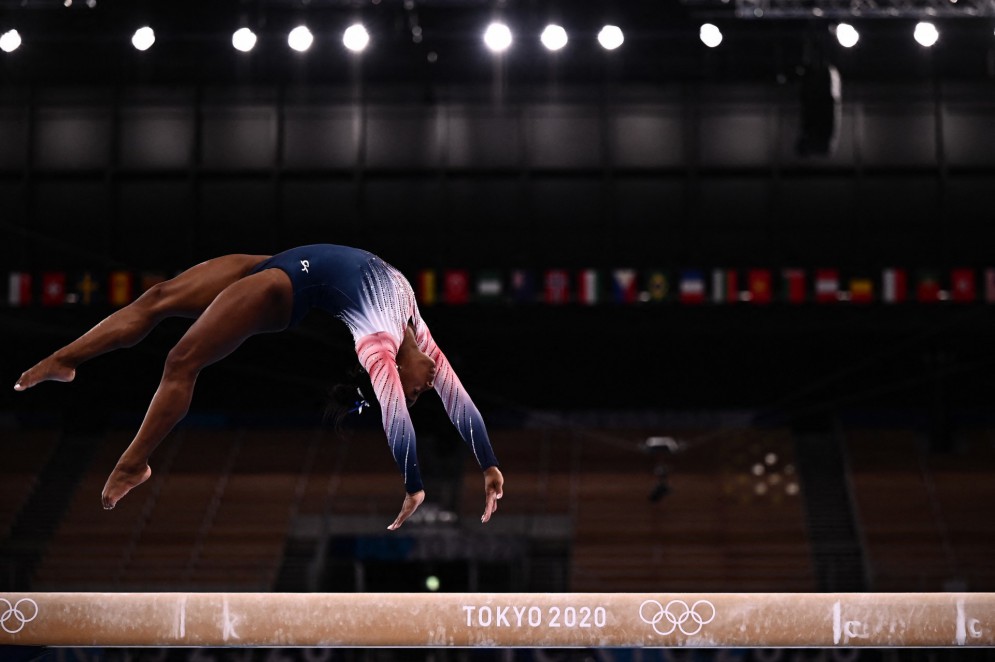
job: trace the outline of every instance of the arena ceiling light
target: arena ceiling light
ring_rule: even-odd
[[[938,41],[939,35],[937,28],[931,22],[919,22],[916,26],[914,32],[914,38],[922,47],[931,47]]]
[[[715,48],[721,44],[723,36],[718,27],[710,23],[705,23],[700,27],[699,36],[701,41],[709,48]]]
[[[859,41],[859,33],[854,27],[846,23],[841,23],[835,27],[835,34],[839,44],[845,48],[851,48]]]
[[[624,41],[624,36],[622,31],[618,26],[612,25],[605,25],[598,34],[598,40],[602,47],[608,50],[614,50],[620,47]]]
[[[511,46],[513,39],[510,28],[506,24],[494,22],[487,27],[483,37],[485,44],[492,52],[499,53],[505,51]]]
[[[568,36],[564,28],[555,24],[549,24],[542,32],[540,39],[543,45],[550,51],[556,51],[560,50],[566,46],[568,42]]]
[[[249,52],[254,48],[257,42],[257,35],[250,29],[246,27],[242,27],[234,32],[232,36],[232,44],[235,49],[244,52]]]
[[[16,29],[12,29],[0,35],[0,50],[9,53],[17,49],[22,43],[20,35]]]
[[[298,52],[303,52],[308,50],[312,45],[314,40],[314,36],[306,26],[300,25],[291,30],[288,36],[288,45],[294,50]]]
[[[132,44],[138,51],[147,51],[155,42],[155,34],[152,28],[147,26],[143,26],[135,31],[134,35],[132,37]]]
[[[358,23],[350,26],[344,31],[342,40],[345,47],[349,50],[355,52],[361,52],[366,48],[370,40],[370,35],[363,25]]]

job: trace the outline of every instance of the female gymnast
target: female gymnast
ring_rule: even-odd
[[[370,252],[342,246],[319,244],[291,249],[275,256],[229,255],[204,262],[145,292],[138,299],[103,320],[85,334],[23,373],[14,388],[20,392],[46,380],[70,382],[79,364],[114,349],[133,346],[168,316],[197,318],[166,358],[162,379],[137,434],[118,461],[102,491],[102,505],[109,510],[132,489],[150,478],[148,459],[158,445],[188,411],[199,371],[229,354],[251,335],[282,330],[299,323],[311,308],[320,308],[342,320],[352,332],[359,361],[369,376],[382,412],[382,423],[394,458],[403,475],[406,494],[399,514],[388,530],[395,530],[418,509],[425,496],[418,466],[414,430],[407,410],[426,389],[436,389],[447,412],[483,470],[485,498],[482,522],[488,522],[503,494],[503,479],[481,416],[420,315],[411,286],[400,272]]]

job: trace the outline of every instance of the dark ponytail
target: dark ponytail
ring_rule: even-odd
[[[328,394],[328,402],[325,409],[325,421],[330,422],[336,430],[340,430],[343,422],[347,416],[353,414],[360,415],[368,411],[377,402],[369,376],[357,362],[348,372],[344,380],[330,388]]]

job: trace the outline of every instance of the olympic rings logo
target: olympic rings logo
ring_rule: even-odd
[[[6,632],[10,634],[16,634],[22,630],[26,624],[34,620],[37,616],[39,611],[37,603],[32,598],[22,598],[13,604],[6,599],[0,597],[0,602],[7,607],[0,616],[0,626]],[[22,604],[29,605],[30,616],[28,616],[22,608]]]
[[[658,600],[648,599],[641,604],[639,614],[642,621],[652,626],[655,632],[662,636],[671,635],[677,628],[684,634],[689,636],[697,634],[702,630],[703,626],[713,621],[716,615],[716,610],[713,604],[707,600],[698,600],[690,606],[684,601],[679,599],[671,600],[665,607]],[[704,607],[700,613],[699,607]]]

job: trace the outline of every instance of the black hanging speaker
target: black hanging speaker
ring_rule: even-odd
[[[800,98],[801,106],[800,129],[796,150],[800,156],[817,155],[831,155],[835,150],[838,138],[841,109],[841,82],[839,72],[834,66],[827,64],[814,64],[806,67],[800,79]]]

